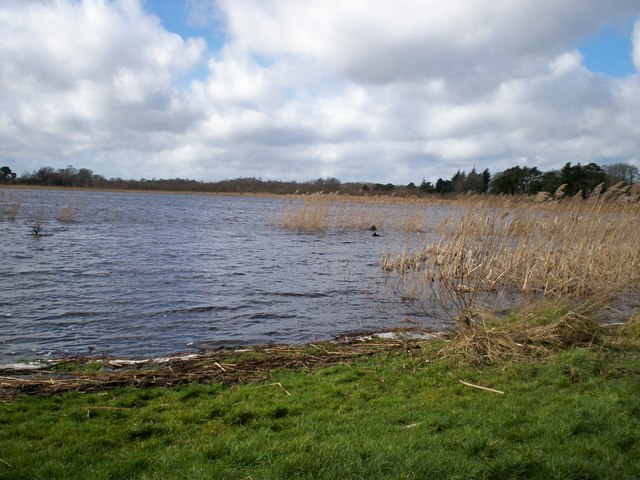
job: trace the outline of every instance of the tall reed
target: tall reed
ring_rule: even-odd
[[[57,220],[61,222],[73,222],[77,221],[78,211],[78,203],[77,199],[72,199],[69,203],[63,205],[59,208],[57,216]]]
[[[640,208],[640,184],[635,184],[631,187],[613,186],[602,194],[602,186],[597,187],[587,201],[580,196],[571,198],[563,198],[565,186],[560,187],[553,196],[545,192],[530,196],[518,196],[467,194],[445,197],[434,195],[418,197],[368,196],[347,196],[335,194],[316,194],[304,196],[302,201],[292,202],[275,221],[276,225],[282,228],[298,231],[355,230],[369,227],[373,225],[390,230],[414,232],[431,230],[433,219],[428,217],[428,207],[437,206],[451,206],[470,207],[482,209],[504,209],[529,213],[533,211],[560,213],[576,212],[593,209],[595,205],[600,213],[628,212],[632,208]]]
[[[589,202],[582,201],[570,203],[574,210],[551,208],[547,210],[513,210],[477,209],[458,218],[450,218],[443,222],[431,243],[415,249],[385,254],[381,260],[381,268],[395,280],[397,292],[405,298],[437,303],[453,318],[468,324],[490,300],[492,293],[506,292],[566,299],[610,295],[640,285],[640,243],[638,239],[639,210],[637,204],[622,204],[613,209],[608,208],[606,198]]]
[[[18,195],[14,194],[12,195],[8,193],[3,190],[0,190],[0,222],[6,218],[7,220],[12,222],[16,220],[19,211],[22,203],[22,194]]]
[[[426,209],[409,205],[404,209],[395,204],[387,204],[375,202],[368,203],[356,202],[334,195],[309,195],[301,202],[292,204],[276,219],[276,223],[279,227],[296,231],[345,231],[362,230],[371,228],[401,231],[423,231],[427,222]]]

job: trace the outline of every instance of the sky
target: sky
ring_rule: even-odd
[[[242,177],[304,181],[321,178],[401,184],[451,177],[457,170],[488,169],[494,174],[517,165],[547,170],[560,168],[566,163],[627,163],[640,167],[640,0],[462,0],[446,2],[435,0],[1,0],[0,5],[0,162],[20,174],[45,166],[87,168],[108,178],[187,178],[210,181]]]

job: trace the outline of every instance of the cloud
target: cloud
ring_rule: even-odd
[[[145,14],[137,1],[126,0],[110,3],[99,0],[82,1],[24,2],[11,1],[0,6],[0,57],[2,61],[0,80],[3,108],[8,122],[24,139],[24,144],[18,148],[24,156],[29,155],[28,148],[37,148],[39,142],[48,143],[39,147],[63,155],[67,149],[55,152],[55,143],[71,142],[78,149],[102,148],[102,139],[118,137],[122,131],[144,134],[151,130],[184,130],[193,118],[187,100],[176,84],[180,77],[202,59],[205,43],[197,38],[187,40],[163,30],[157,18]]]
[[[490,168],[493,173],[520,163],[545,169],[561,167],[565,162],[637,162],[640,149],[640,78],[636,75],[618,79],[588,71],[575,45],[607,24],[627,21],[638,13],[636,0],[603,3],[595,0],[523,0],[504,2],[374,1],[251,0],[189,1],[187,12],[193,24],[223,29],[224,45],[209,49],[202,38],[185,38],[165,30],[159,18],[142,9],[140,0],[7,0],[0,5],[0,153],[18,172],[45,165],[89,167],[108,176],[141,177],[184,176],[207,180],[241,176],[305,180],[321,176],[399,183],[450,176],[456,169]],[[640,22],[636,22],[633,35],[634,63],[639,68]]]
[[[637,72],[640,72],[640,19],[635,24],[632,39],[632,60]]]

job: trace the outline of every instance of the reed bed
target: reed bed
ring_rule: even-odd
[[[300,203],[290,205],[276,220],[276,225],[285,229],[304,232],[329,231],[350,231],[370,229],[374,230],[378,229],[413,232],[423,231],[428,225],[427,211],[416,206],[410,206],[401,210],[394,204],[373,202],[369,203],[356,202],[333,195],[310,195]]]
[[[640,285],[640,243],[638,239],[639,208],[635,203],[617,203],[613,209],[605,198],[595,201],[569,201],[575,209],[519,210],[474,209],[458,218],[447,218],[435,232],[432,242],[418,248],[385,254],[381,260],[381,268],[396,281],[395,289],[403,298],[439,305],[451,318],[468,327],[479,312],[488,305],[488,300],[498,292],[518,293],[523,296],[569,299],[581,299],[613,295]]]
[[[626,213],[632,210],[640,210],[640,183],[629,186],[617,184],[604,191],[600,184],[587,200],[580,194],[570,198],[565,197],[565,184],[552,194],[545,192],[529,196],[516,196],[477,194],[465,194],[446,196],[433,195],[400,197],[390,195],[352,196],[319,193],[304,196],[301,202],[292,203],[274,222],[280,228],[297,231],[344,231],[368,228],[373,225],[390,230],[410,232],[430,231],[433,227],[433,219],[429,216],[427,207],[440,206],[454,206],[481,209],[510,210],[514,216],[520,212],[539,212],[582,215],[596,210],[602,214]]]

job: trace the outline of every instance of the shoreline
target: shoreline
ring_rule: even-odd
[[[261,381],[276,370],[293,370],[303,368],[311,371],[336,364],[349,364],[357,359],[384,352],[407,351],[421,348],[421,344],[445,338],[446,334],[442,333],[411,330],[402,330],[343,336],[334,341],[314,342],[298,345],[275,344],[250,346],[192,353],[186,353],[154,358],[140,358],[77,356],[54,359],[44,363],[0,365],[0,402],[7,402],[23,396],[47,396],[74,391],[86,393],[104,391],[123,386],[144,387],[169,387],[196,382],[234,384]]]

